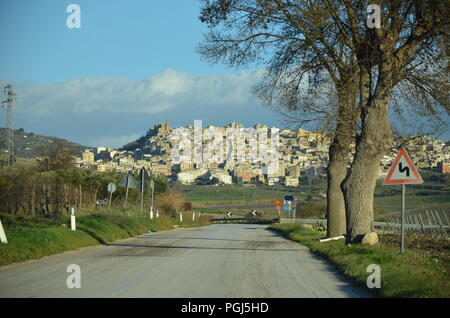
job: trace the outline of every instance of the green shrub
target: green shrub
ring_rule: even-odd
[[[306,218],[322,218],[326,217],[326,204],[322,202],[307,202],[303,203],[299,203],[297,204],[296,215],[297,217]]]

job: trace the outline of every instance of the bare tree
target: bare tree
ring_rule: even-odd
[[[346,231],[344,198],[340,186],[347,172],[349,146],[354,136],[354,126],[357,120],[356,100],[359,80],[357,63],[343,43],[342,37],[334,37],[339,32],[331,17],[322,16],[320,4],[308,3],[304,4],[287,1],[218,1],[205,3],[200,19],[211,26],[211,31],[207,34],[199,49],[200,54],[212,62],[222,61],[230,65],[239,66],[266,58],[267,69],[263,81],[256,86],[254,91],[269,105],[281,105],[280,111],[288,120],[295,121],[300,125],[312,122],[328,125],[333,130],[333,137],[329,153],[327,200],[328,236],[342,235]],[[273,52],[268,56],[267,51]]]
[[[37,152],[38,154],[37,163],[37,167],[39,171],[49,171],[62,169],[66,170],[74,167],[74,158],[77,153],[75,149],[67,142],[60,140],[56,140],[46,145],[40,147]]]
[[[333,140],[330,147],[328,200],[329,236],[342,234],[342,226],[346,224],[347,242],[357,242],[363,234],[372,230],[373,212],[373,195],[381,158],[392,142],[392,137],[388,115],[388,107],[397,84],[401,83],[415,92],[408,97],[413,108],[412,96],[419,96],[428,103],[416,106],[415,111],[433,114],[438,106],[445,105],[448,100],[442,90],[448,91],[446,60],[448,49],[440,45],[447,32],[448,1],[383,1],[381,28],[367,28],[367,7],[375,1],[350,0],[330,1],[289,1],[275,0],[271,1],[217,0],[205,2],[199,19],[211,27],[199,49],[201,55],[213,62],[221,61],[232,66],[241,66],[257,61],[268,65],[265,80],[255,90],[269,105],[274,101],[286,109],[286,113],[293,119],[296,111],[306,115],[305,120],[318,120],[329,122],[334,129]],[[336,102],[329,107],[311,100],[326,86],[327,77],[332,84]],[[350,170],[345,179],[349,144],[356,133],[357,151]],[[433,81],[426,81],[435,73],[444,74]],[[342,220],[345,202],[346,220]],[[344,201],[340,188],[345,194]]]
[[[333,10],[342,10],[347,14],[346,24],[353,27],[347,29],[351,34],[351,42],[354,47],[359,66],[360,80],[361,130],[357,138],[355,157],[347,176],[342,185],[345,198],[347,223],[347,242],[360,242],[364,234],[373,230],[373,203],[374,191],[382,157],[391,146],[393,139],[389,117],[389,108],[396,87],[410,87],[415,96],[422,96],[421,101],[425,103],[420,107],[423,112],[433,112],[435,108],[441,106],[448,111],[448,70],[446,64],[447,52],[441,44],[448,35],[449,1],[383,1],[380,5],[382,11],[380,28],[367,28],[365,15],[366,3],[362,1],[343,1],[329,7]],[[420,84],[417,74],[418,69],[423,69],[420,73],[430,79],[427,85]],[[343,21],[340,17],[334,16],[336,24]],[[430,74],[441,74],[432,81]]]

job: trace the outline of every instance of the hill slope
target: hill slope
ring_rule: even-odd
[[[55,137],[49,137],[27,132],[22,129],[14,130],[15,156],[30,159],[35,157],[39,147],[47,145],[58,140],[66,142],[72,146],[78,151],[82,151],[85,149],[89,148],[89,147],[68,141],[67,140]],[[0,156],[6,155],[7,144],[7,140],[8,132],[6,128],[0,128]]]

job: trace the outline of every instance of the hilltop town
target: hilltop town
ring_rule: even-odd
[[[103,172],[110,171],[131,171],[144,168],[153,174],[163,175],[182,184],[213,184],[252,183],[263,183],[268,185],[281,184],[295,187],[299,185],[299,177],[304,176],[325,175],[328,162],[328,150],[331,139],[323,133],[310,132],[302,129],[292,130],[287,129],[279,131],[278,163],[275,171],[267,171],[261,162],[226,160],[222,162],[208,162],[204,160],[200,162],[189,161],[176,163],[172,158],[174,148],[179,144],[179,140],[173,137],[176,131],[193,132],[194,127],[171,128],[168,122],[164,122],[149,129],[146,134],[137,140],[126,145],[119,149],[100,147],[85,150],[80,157],[76,159],[76,165],[81,168],[91,169]],[[418,169],[426,169],[445,173],[449,173],[450,143],[424,136],[408,141],[405,145]],[[246,129],[242,125],[231,123],[221,127],[209,126],[201,129],[204,137],[206,130],[214,128],[225,141],[229,129]],[[380,166],[379,177],[385,176],[396,154],[394,151],[384,156]],[[267,131],[267,138],[262,138],[264,142],[268,141],[268,149],[273,152],[271,144],[271,130],[265,125],[254,125],[255,130]],[[243,140],[245,153],[249,152],[252,142],[247,134]],[[355,144],[349,147],[349,165],[355,151]],[[227,143],[223,142],[224,154],[227,154]],[[205,147],[208,142],[203,140],[201,145]],[[261,143],[258,136],[258,145]]]

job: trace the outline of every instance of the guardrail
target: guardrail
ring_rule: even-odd
[[[279,223],[297,223],[310,224],[314,224],[318,223],[327,224],[327,219],[304,219],[298,218],[295,219],[281,218]],[[405,228],[414,229],[435,229],[440,228],[442,227],[441,225],[429,224],[411,224],[406,222],[405,224]],[[386,226],[400,227],[401,223],[386,222],[374,221],[373,224],[376,227],[388,227]],[[447,229],[450,227],[445,225],[443,227]]]
[[[210,219],[211,222],[224,223],[265,223],[270,224],[268,223],[272,223],[275,221],[272,219],[262,218],[242,217],[240,218],[224,218]]]
[[[423,218],[421,214],[415,215],[409,215],[405,217],[405,231],[410,233],[415,232],[422,234],[430,234],[434,237],[448,237],[450,232],[450,225],[445,210],[441,216],[437,211],[430,211],[426,210]],[[400,219],[396,218],[386,222],[374,221],[373,223],[374,227],[379,229],[383,233],[388,233],[393,234],[400,233],[401,227]],[[327,224],[327,219],[309,219],[297,218],[295,219],[281,218],[279,223],[289,223],[312,224]]]

